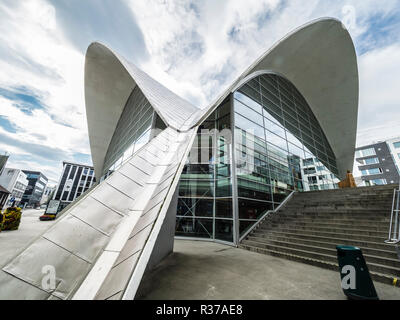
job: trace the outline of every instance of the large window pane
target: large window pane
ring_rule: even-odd
[[[194,197],[213,197],[214,195],[214,182],[212,181],[206,180],[195,179],[191,180],[181,180],[179,184],[179,196]]]
[[[237,113],[249,119],[257,124],[262,126],[263,124],[263,118],[261,113],[257,113],[257,112],[251,109],[240,102],[239,101],[235,101],[234,108]]]
[[[284,138],[285,136],[285,130],[279,125],[274,122],[271,121],[267,119],[265,119],[265,128],[269,131],[279,136]]]
[[[201,219],[185,218],[177,217],[176,222],[176,227],[175,236],[183,236],[199,238],[208,238],[213,239],[213,219]]]
[[[239,198],[238,200],[239,214],[239,219],[244,219],[248,220],[251,219],[255,220],[259,218],[265,213],[269,210],[273,210],[273,206],[272,203],[260,201],[254,201],[246,199]]]
[[[238,179],[238,196],[252,199],[256,199],[268,201],[272,201],[272,196],[271,187],[267,185],[253,181],[245,179]]]
[[[188,165],[185,165],[185,166],[182,172],[181,179],[206,179],[210,180],[213,179],[214,175],[214,167],[213,165],[205,164],[192,164]]]
[[[225,199],[216,199],[215,202],[215,215],[216,217],[225,218],[231,218],[233,217],[232,198],[227,198]]]
[[[257,221],[252,221],[240,220],[239,223],[239,231],[241,237],[249,228],[251,228],[256,222]]]
[[[177,216],[184,216],[191,217],[189,216],[206,217],[213,217],[213,205],[214,201],[212,199],[190,198],[179,198],[178,203]]]
[[[231,175],[231,169],[230,171],[231,165],[229,164],[219,164],[217,165],[216,166],[216,178],[218,179],[228,177],[232,176]]]
[[[215,222],[215,239],[231,242],[233,242],[233,221],[231,220],[226,220],[216,219]]]
[[[216,181],[216,197],[228,197],[232,195],[231,188],[231,180],[229,179],[222,179]]]
[[[281,137],[276,135],[268,130],[266,130],[267,141],[277,147],[285,151],[287,151],[287,142],[284,137],[285,136]]]
[[[255,101],[256,100],[251,99],[245,95],[240,92],[236,91],[234,95],[235,99],[236,99],[254,110],[259,113],[262,113],[262,106]]]
[[[235,114],[235,125],[251,134],[255,135],[262,138],[265,138],[264,133],[263,126],[255,123],[251,121],[236,113]]]

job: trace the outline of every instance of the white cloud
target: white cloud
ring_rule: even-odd
[[[400,83],[400,43],[397,43],[384,48],[378,48],[368,52],[359,58],[360,90],[359,123],[357,143],[360,146],[376,141],[383,140],[400,135],[400,97],[399,93]]]
[[[399,38],[394,37],[392,30],[386,34],[377,34],[370,31],[371,19],[384,19],[399,11],[398,0],[338,0],[334,2],[323,0],[291,0],[218,0],[192,1],[174,0],[120,0],[129,5],[135,20],[142,32],[146,50],[150,56],[149,60],[142,59],[141,68],[172,90],[200,107],[204,107],[220,94],[244,69],[277,41],[295,28],[313,19],[328,16],[339,18],[346,24],[355,42],[359,53],[360,85],[360,117],[358,143],[394,135],[399,129],[398,117],[399,59]],[[107,43],[113,42],[119,34],[96,31],[102,22],[94,19],[89,22],[99,24],[87,27],[88,21],[77,19],[68,23],[71,15],[63,15],[63,25],[60,21],[59,3],[43,0],[7,1],[0,3],[0,87],[12,90],[28,90],[40,98],[44,108],[33,110],[30,116],[20,110],[17,102],[6,98],[0,99],[0,115],[5,116],[18,130],[16,134],[0,132],[19,141],[44,145],[55,150],[64,149],[66,161],[76,152],[89,153],[83,89],[84,54],[73,45],[71,30],[79,30],[81,25],[90,29],[93,42],[98,36]],[[62,164],[50,165],[41,163],[38,158],[32,156],[32,161],[19,160],[18,164],[34,169],[41,166],[49,176],[60,174]],[[29,151],[21,146],[11,145],[0,141],[0,149],[8,148],[9,152],[21,156],[29,157]],[[129,60],[135,60],[133,49],[126,52],[119,52]],[[137,38],[125,39],[127,33],[121,33],[120,48],[126,48],[121,44]],[[77,5],[60,6],[64,10],[80,10]],[[384,48],[376,48],[377,43],[384,43]],[[104,39],[103,35],[112,35],[113,39]],[[384,37],[386,41],[378,42],[377,37]]]
[[[76,152],[89,153],[83,94],[83,80],[84,54],[76,50],[71,44],[57,24],[55,8],[45,0],[29,0],[12,3],[12,5],[0,4],[0,71],[0,87],[13,91],[21,91],[26,90],[38,96],[43,108],[33,109],[31,115],[20,111],[21,102],[0,98],[0,114],[8,119],[17,128],[17,133],[11,135],[14,139],[28,143],[41,144],[50,148],[65,150],[65,159],[71,159],[71,155]],[[19,162],[23,169],[37,170],[41,167],[46,175],[53,176],[58,175],[61,170],[61,165],[53,167],[40,165],[32,154],[31,161]],[[26,150],[3,144],[1,148],[10,152],[12,156],[26,154]]]
[[[86,145],[82,143],[82,132],[77,128],[65,126],[54,121],[46,111],[41,109],[36,109],[32,111],[32,114],[28,114],[22,111],[15,103],[10,100],[0,97],[0,116],[2,116],[11,122],[16,127],[16,133],[12,133],[12,138],[22,141],[26,143],[42,144],[48,147],[55,148],[60,148],[65,150],[66,154],[79,152],[83,153],[87,151]]]
[[[383,18],[394,12],[398,5],[397,0],[385,0],[378,2],[373,0],[337,1],[309,0],[305,6],[304,1],[260,0],[240,1],[242,0],[192,2],[188,1],[132,0],[127,0],[142,30],[146,44],[152,60],[141,67],[173,90],[203,108],[219,94],[251,63],[266,50],[290,31],[311,20],[327,16],[336,17],[345,23],[356,43],[368,47],[372,39],[365,37],[372,17],[379,16]]]

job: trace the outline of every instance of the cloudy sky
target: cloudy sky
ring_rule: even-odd
[[[342,20],[351,33],[357,50],[360,78],[360,100],[357,145],[400,135],[400,2],[396,0],[306,0],[207,0],[201,1],[133,0],[0,0],[0,153],[7,152],[11,155],[7,166],[41,171],[55,184],[61,172],[63,160],[91,164],[84,103],[83,79],[84,55],[87,47],[94,40],[107,44],[175,92],[200,107],[205,107],[251,63],[273,44],[293,29],[313,19],[330,16]]]

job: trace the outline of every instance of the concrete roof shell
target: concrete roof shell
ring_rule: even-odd
[[[203,114],[198,122],[204,121],[229,94],[256,76],[266,73],[274,73],[283,76],[293,83],[306,100],[324,132],[336,157],[340,177],[345,178],[347,170],[352,170],[353,166],[357,127],[359,92],[359,83],[357,58],[353,42],[349,33],[340,21],[332,18],[321,18],[298,28],[278,42],[258,59],[217,99],[208,108],[204,109]]]
[[[89,47],[86,54],[85,67],[85,99],[89,136],[92,158],[96,176],[102,172],[105,157],[113,135],[128,98],[135,87],[137,85],[160,117],[168,126],[180,131],[185,131],[191,128],[184,124],[200,111],[199,109],[172,92],[104,45],[94,41]]]
[[[347,170],[351,170],[353,163],[357,126],[359,83],[356,52],[350,34],[339,20],[328,18],[323,18],[311,22],[293,31],[277,43],[246,70],[218,99],[205,109],[201,110],[179,97],[102,44],[94,43],[87,50],[85,70],[85,94],[90,143],[94,166],[97,173],[101,171],[105,156],[114,131],[129,95],[136,84],[138,85],[155,110],[168,126],[183,131],[200,124],[209,116],[228,95],[255,76],[265,73],[274,73],[282,75],[294,84],[306,100],[320,124],[337,159],[339,175],[344,178]]]

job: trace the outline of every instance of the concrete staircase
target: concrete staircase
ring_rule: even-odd
[[[308,192],[294,194],[282,209],[266,218],[242,241],[239,247],[252,251],[284,258],[338,271],[336,245],[350,245],[360,247],[366,260],[371,275],[374,280],[390,284],[396,283],[395,279],[400,278],[400,261],[395,246],[384,243],[388,235],[394,185]]]

